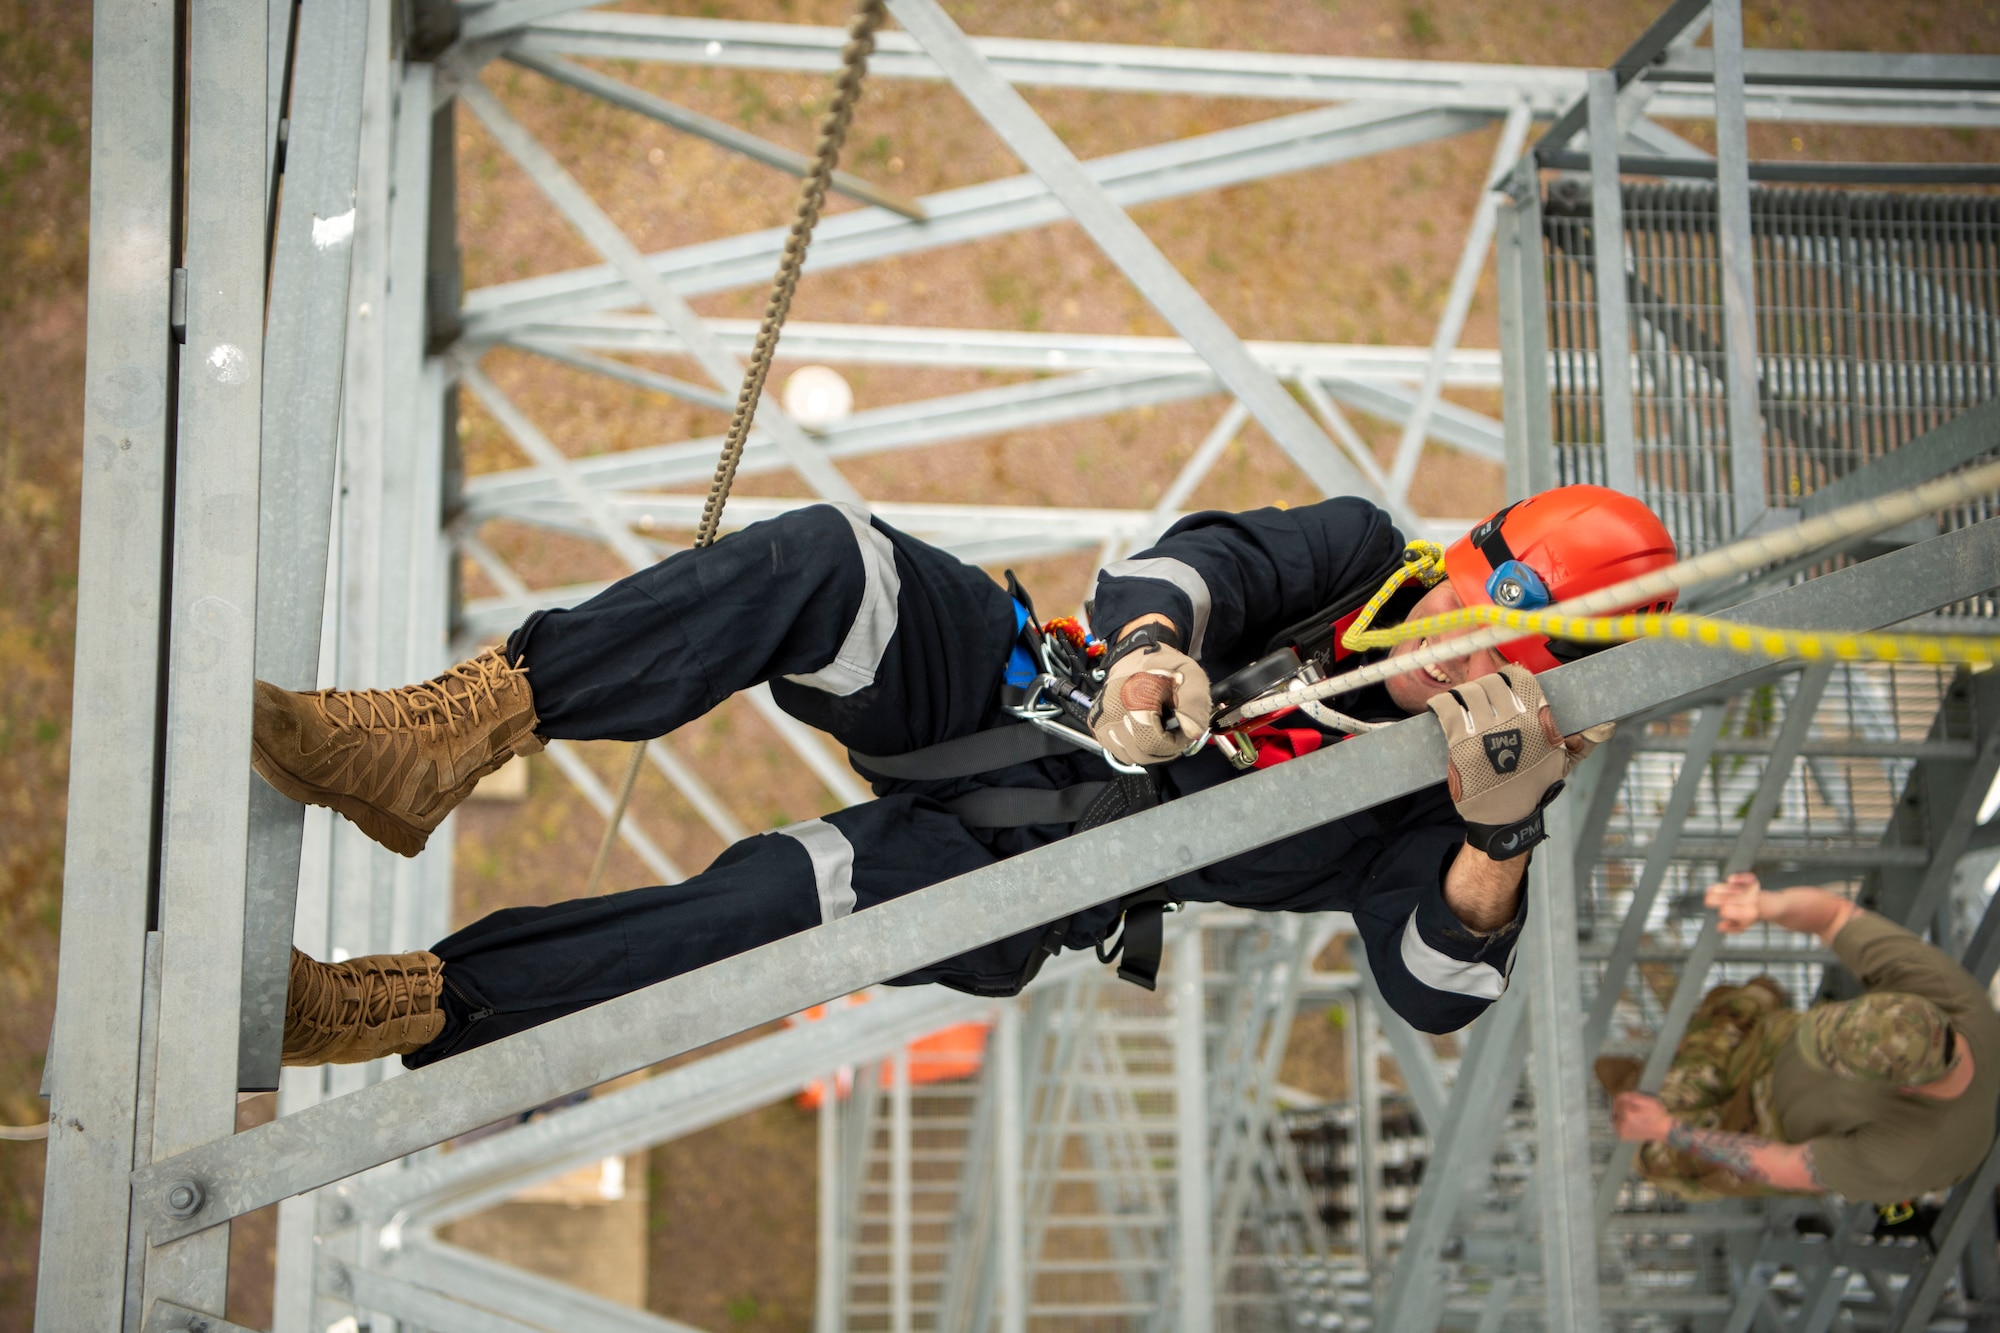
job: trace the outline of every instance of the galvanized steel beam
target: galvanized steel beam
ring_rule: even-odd
[[[1524,95],[1544,114],[1560,107],[1565,93],[1581,88],[1580,72],[1557,67],[1338,57],[1284,53],[982,37],[971,39],[977,51],[1009,82],[1035,86],[1310,101],[1400,100],[1501,111]],[[835,71],[844,34],[840,28],[673,18],[596,12],[535,21],[517,40],[521,47],[611,58],[765,70]],[[881,79],[952,80],[948,67],[907,32],[879,33],[869,72]]]
[[[1741,0],[1713,0],[1711,10],[1716,66],[1716,162],[1718,198],[1717,251],[1723,311],[1723,343],[1729,471],[1734,531],[1739,536],[1757,531],[1766,510],[1764,435],[1758,397],[1756,289],[1748,178]]]
[[[1202,931],[1183,932],[1174,947],[1171,970],[1173,1029],[1176,1262],[1174,1268],[1177,1287],[1175,1328],[1184,1333],[1209,1333],[1214,1327],[1216,1294],[1212,1280],[1212,1203],[1209,1172],[1210,1130],[1208,1111],[1206,1010]]]
[[[1003,76],[1019,84],[1118,91],[1315,101],[1382,100],[1483,108],[1499,115],[1523,95],[1545,117],[1582,97],[1586,71],[1574,68],[1365,58],[976,37],[977,46]],[[534,22],[518,41],[522,46],[581,55],[732,68],[828,72],[835,69],[844,34],[839,28],[594,12]],[[1751,68],[1773,78],[1775,87],[1759,82],[1746,104],[1756,118],[1915,124],[1993,124],[2000,119],[2000,101],[1985,92],[1966,96],[1955,82],[1933,90],[1914,68],[1904,78],[1891,57],[1839,53],[1759,51]],[[940,79],[943,71],[902,33],[882,33],[870,73],[879,78]],[[1714,98],[1700,87],[1674,87],[1656,93],[1653,114],[1670,119],[1709,119]],[[1856,62],[1835,70],[1864,77],[1836,82],[1795,75],[1799,66],[1826,59]],[[1941,62],[1941,82],[1964,74],[1950,56],[1903,58]],[[1852,86],[1870,79],[1882,87]]]
[[[1521,945],[1528,996],[1536,1136],[1535,1181],[1539,1198],[1547,1327],[1555,1333],[1593,1333],[1600,1326],[1597,1229],[1592,1218],[1590,1127],[1586,1097],[1590,1056],[1577,1018],[1582,1009],[1577,948],[1576,886],[1573,877],[1574,820],[1566,803],[1548,811],[1549,849],[1530,864],[1527,891],[1532,899]]]
[[[300,10],[299,48],[304,54],[291,93],[283,177],[284,197],[275,239],[265,346],[260,527],[285,538],[259,543],[256,676],[287,689],[311,690],[318,682],[342,390],[342,360],[327,350],[345,345],[367,29],[365,5],[316,5]],[[261,781],[251,784],[249,876],[243,939],[243,1002],[237,1074],[243,1090],[276,1089],[299,871],[304,808]]]
[[[1495,1111],[1511,1103],[1526,1051],[1524,1020],[1529,1001],[1526,987],[1511,987],[1465,1033],[1466,1048],[1444,1120],[1432,1135],[1435,1148],[1413,1206],[1408,1229],[1383,1301],[1378,1325],[1396,1333],[1433,1333],[1445,1302],[1447,1284],[1439,1280],[1445,1241],[1468,1185],[1487,1176],[1503,1117]]]
[[[1206,364],[1183,339],[1157,336],[829,323],[788,320],[782,345],[784,360],[1071,373],[1086,370],[1211,374]],[[1421,381],[1432,363],[1429,349],[1411,346],[1245,340],[1246,350],[1280,378],[1409,382]],[[544,355],[561,349],[686,355],[686,348],[657,317],[635,312],[606,311],[524,323],[508,334],[505,343]],[[1445,387],[1499,388],[1502,383],[1500,351],[1453,346],[1441,362]],[[748,354],[758,328],[755,321],[717,318],[705,321],[732,354]]]
[[[743,367],[721,347],[681,293],[650,265],[631,240],[545,148],[515,120],[484,86],[473,80],[460,89],[459,98],[586,243],[606,259],[638,296],[675,331],[704,372],[725,392],[742,379]],[[787,465],[820,495],[865,505],[865,501],[777,402],[764,402],[758,416]]]
[[[74,679],[60,935],[36,1316],[39,1327],[94,1333],[123,1326],[129,1187],[140,1098],[141,1014],[152,884],[153,823],[161,778],[154,759],[165,681],[160,652],[173,429],[168,382],[178,352],[169,329],[176,222],[176,11],[152,0],[100,0],[92,11],[91,189]]]
[[[1368,482],[1340,455],[1283,387],[1248,354],[1235,334],[1011,86],[997,75],[966,36],[933,0],[890,0],[890,11],[946,72],[959,93],[1062,204],[1065,210],[1169,324],[1189,342],[1299,469],[1327,495],[1371,494],[1410,528],[1407,507]]]
[[[1529,105],[1523,100],[1510,110],[1495,147],[1486,187],[1481,191],[1434,337],[1418,397],[1403,425],[1390,474],[1393,492],[1406,497],[1446,378],[1446,368],[1457,347],[1494,235],[1498,210],[1504,196],[1497,188],[1509,165],[1518,158],[1530,124]]]
[[[159,828],[161,972],[150,1155],[155,1159],[226,1139],[234,1133],[251,777],[245,759],[250,747],[258,572],[257,531],[266,258],[264,155],[267,0],[218,0],[192,9],[187,36],[187,325],[180,370],[174,470],[173,541],[166,683],[165,794]],[[145,1258],[144,1296],[220,1312],[227,1298],[228,1236],[217,1233],[155,1245]],[[200,1208],[200,1188],[177,1179],[163,1195],[169,1209]]]
[[[1875,459],[1814,491],[1800,502],[1801,519],[1810,519],[1840,507],[1926,482],[1993,450],[2000,441],[2000,399],[1976,405],[1914,440]]]
[[[689,1325],[646,1311],[632,1308],[526,1270],[426,1237],[411,1237],[387,1269],[331,1264],[321,1275],[321,1288],[363,1309],[378,1310],[435,1333],[702,1333]]]
[[[1592,72],[1587,95],[1591,210],[1591,233],[1597,336],[1597,371],[1606,485],[1630,496],[1640,493],[1636,452],[1633,385],[1621,187],[1617,156],[1621,131],[1618,124],[1616,79],[1612,70]]]
[[[813,162],[809,156],[773,143],[562,58],[518,49],[508,52],[508,58],[517,65],[631,111],[797,177],[810,175]],[[831,192],[888,209],[919,222],[926,220],[922,206],[842,169],[832,171],[829,186]]]
[[[1356,947],[1349,950],[1350,961],[1371,1005],[1379,1016],[1382,1035],[1386,1036],[1405,1087],[1427,1132],[1434,1136],[1438,1135],[1446,1113],[1447,1097],[1435,1052],[1427,1035],[1420,1033],[1390,1007],[1380,990],[1364,949]]]
[[[159,1300],[154,1302],[148,1311],[143,1326],[143,1333],[261,1333],[244,1326],[167,1300]]]
[[[1531,158],[1524,158],[1506,180],[1507,202],[1502,205],[1496,230],[1496,262],[1500,305],[1504,442],[1509,500],[1517,500],[1557,485],[1551,402],[1545,266],[1540,181]]]
[[[1122,208],[1339,162],[1472,131],[1490,123],[1486,113],[1368,104],[1325,108],[1093,159],[1082,169]],[[878,208],[855,210],[824,218],[817,228],[805,271],[809,274],[1063,222],[1070,216],[1049,187],[1031,175],[1007,178],[923,196],[926,221],[920,224]],[[465,294],[463,337],[475,346],[498,340],[528,322],[631,305],[634,291],[613,267],[605,265],[499,284]],[[645,262],[684,298],[765,283],[779,261],[787,228],[773,228],[647,256]]]
[[[1150,372],[1086,372],[1076,375],[976,391],[923,402],[857,412],[820,432],[818,447],[832,460],[895,449],[927,446],[1213,394],[1221,388],[1212,375]],[[566,467],[582,485],[596,491],[680,485],[709,479],[723,437],[717,436],[566,460]],[[505,512],[511,505],[542,498],[560,481],[554,460],[538,458],[536,467],[492,473],[468,481],[465,490],[466,515],[471,521]],[[771,442],[753,436],[744,452],[738,475],[746,476],[785,468],[784,456]],[[562,497],[581,506],[593,502],[562,483]]]
[[[1656,825],[1658,831],[1646,850],[1645,863],[1633,891],[1631,901],[1598,982],[1598,988],[1584,1023],[1584,1051],[1594,1058],[1603,1045],[1632,966],[1637,959],[1659,890],[1678,850],[1686,820],[1693,807],[1729,710],[1725,703],[1703,707],[1690,730],[1685,758]]]

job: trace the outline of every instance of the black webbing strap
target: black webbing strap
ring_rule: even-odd
[[[1155,990],[1163,949],[1165,911],[1179,900],[1166,886],[1153,886],[1121,900],[1122,928],[1116,940],[1097,947],[1099,961],[1108,963],[1117,958],[1119,978],[1150,990]]]
[[[1058,789],[1022,788],[982,788],[942,803],[950,812],[969,828],[1001,828],[1037,825],[1071,825],[1081,819],[1094,801],[1114,784],[1100,781],[1080,783]]]
[[[1502,531],[1505,520],[1519,501],[1502,509],[1483,522],[1468,535],[1471,544],[1478,549],[1486,559],[1490,569],[1497,569],[1515,557]]]
[[[1150,901],[1126,907],[1119,945],[1119,959],[1117,973],[1120,979],[1139,985],[1150,991],[1155,990],[1163,949],[1163,918],[1168,904],[1163,901]]]
[[[970,777],[1038,759],[1085,748],[1082,736],[1075,744],[1042,727],[1025,723],[1010,723],[897,755],[873,756],[850,750],[851,760],[862,770],[885,778],[911,780],[939,780]]]

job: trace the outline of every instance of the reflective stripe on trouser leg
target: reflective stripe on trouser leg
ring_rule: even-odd
[[[1400,952],[1403,963],[1414,978],[1433,989],[1489,1000],[1497,1000],[1507,987],[1507,975],[1488,963],[1456,959],[1437,949],[1421,937],[1416,913],[1412,912],[1401,939]],[[1511,948],[1508,957],[1511,965]]]
[[[864,511],[850,504],[834,503],[852,527],[864,571],[865,587],[855,618],[832,662],[814,672],[784,676],[788,681],[839,696],[852,695],[874,683],[887,646],[897,626],[900,579],[896,569],[893,545],[887,536],[873,527]]]
[[[1190,657],[1200,658],[1211,608],[1211,595],[1206,583],[1195,569],[1181,560],[1170,557],[1139,557],[1119,560],[1105,566],[1102,572],[1105,576],[1145,578],[1169,583],[1188,597],[1191,605],[1191,620],[1186,651]]]
[[[852,882],[855,849],[839,829],[821,819],[814,819],[785,827],[775,831],[799,842],[811,859],[823,925],[851,914],[857,904]]]

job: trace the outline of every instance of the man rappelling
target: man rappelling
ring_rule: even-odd
[[[294,950],[284,1044],[286,1064],[357,1062],[395,1053],[417,1067],[1100,825],[1337,742],[1349,730],[1431,711],[1450,743],[1450,780],[897,978],[895,984],[936,982],[979,994],[1012,995],[1060,948],[1124,949],[1123,974],[1150,985],[1162,903],[1216,901],[1259,911],[1350,911],[1384,996],[1407,1021],[1431,1033],[1461,1029],[1505,991],[1525,913],[1524,868],[1566,774],[1609,729],[1563,738],[1533,676],[1594,648],[1533,636],[1399,673],[1345,696],[1340,715],[1312,705],[1210,735],[1217,704],[1263,689],[1272,657],[1322,677],[1416,652],[1426,639],[1356,653],[1341,643],[1349,627],[1409,623],[1468,605],[1538,606],[1579,596],[1672,564],[1673,541],[1642,502],[1597,486],[1568,486],[1528,498],[1493,514],[1435,560],[1417,556],[1374,504],[1343,497],[1293,509],[1190,515],[1147,550],[1099,573],[1091,619],[1112,631],[1100,646],[1073,622],[1037,622],[1025,592],[846,505],[806,507],[632,574],[576,608],[536,612],[506,640],[428,682],[395,690],[293,692],[258,684],[253,765],[281,793],[339,811],[386,848],[411,856],[483,775],[553,739],[649,741],[691,722],[734,693],[765,682],[786,712],[842,742],[878,799],[736,843],[688,882],[490,914],[423,951],[322,964]]]

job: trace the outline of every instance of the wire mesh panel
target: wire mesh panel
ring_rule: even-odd
[[[1788,674],[1696,713],[1657,717],[1634,725],[1579,885],[1583,996],[1612,1076],[1652,1050],[1705,921],[1701,892],[1753,840],[1751,860],[1769,887],[1811,882],[1903,917],[1949,813],[1928,796],[1977,753],[1993,722],[1971,706],[1971,677],[1951,670],[1867,662],[1834,668],[1801,731],[1802,677]],[[1752,188],[1757,386],[1765,505],[1780,512],[2000,395],[2000,196]],[[1664,519],[1684,556],[1727,543],[1735,534],[1716,187],[1711,182],[1623,183],[1620,247],[1630,328],[1631,428],[1638,492]],[[1740,1205],[1689,1205],[1636,1178],[1626,1180],[1605,1235],[1604,1314],[1615,1327],[1679,1327],[1734,1304],[1736,1268],[1766,1226],[1790,1236],[1794,1219]],[[1556,177],[1542,200],[1552,427],[1558,480],[1604,484],[1610,474],[1600,370],[1599,306],[1589,181]],[[1724,939],[1702,987],[1771,976],[1800,1007],[1839,983],[1817,941],[1766,926]],[[1781,577],[1802,578],[1930,535],[1915,525]],[[1990,496],[1939,517],[1940,530],[1959,528],[2000,513]],[[1605,1097],[1592,1090],[1593,1161],[1604,1162],[1611,1142]],[[1949,612],[1990,620],[2000,609],[1991,592]]]
[[[1766,503],[1780,510],[2000,393],[2000,196],[1752,188],[1751,205],[1756,284],[1757,383],[1763,426]],[[1715,188],[1710,182],[1638,183],[1623,184],[1624,261],[1632,336],[1636,460],[1641,494],[1664,518],[1684,554],[1725,542],[1733,532],[1723,362],[1725,351]],[[1587,180],[1561,176],[1545,192],[1544,225],[1554,438],[1561,481],[1602,483],[1606,477],[1591,206]],[[1947,518],[1949,528],[1992,515],[1989,498]]]
[[[1700,894],[1718,874],[1770,763],[1767,751],[1790,706],[1796,677],[1767,684],[1734,700],[1714,751],[1690,756],[1692,722],[1686,714],[1646,723],[1627,767],[1580,905],[1587,969],[1586,991],[1595,990],[1598,962],[1629,912],[1649,854],[1670,838],[1663,882],[1649,911],[1635,979],[1611,1036],[1614,1049],[1624,1026],[1647,1032],[1663,1010],[1677,958],[1691,945],[1701,926]],[[1870,664],[1838,669],[1815,711],[1803,753],[1790,762],[1758,856],[1758,867],[1772,883],[1809,882],[1852,894],[1868,871],[1902,854],[1883,840],[1911,771],[1920,758],[1968,756],[1976,748],[1973,719],[1949,690],[1953,674],[1936,668]],[[1808,938],[1764,926],[1726,941],[1715,984],[1739,983],[1758,973],[1773,975],[1795,996],[1808,999],[1818,989],[1821,957]],[[1692,807],[1677,829],[1663,827],[1663,815],[1688,761],[1702,765]]]

